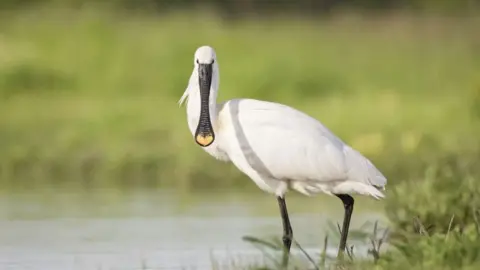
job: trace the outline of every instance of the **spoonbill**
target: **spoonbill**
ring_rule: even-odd
[[[373,165],[371,161],[337,137],[319,121],[300,111],[286,105],[253,99],[233,99],[217,104],[217,97],[219,86],[219,68],[215,50],[209,46],[201,46],[195,50],[193,68],[187,88],[179,101],[180,106],[186,101],[188,127],[196,142],[209,154],[219,160],[232,162],[236,167],[254,181],[261,190],[277,197],[283,225],[283,235],[282,239],[288,259],[288,255],[293,237],[293,232],[288,215],[285,197],[287,191],[294,190],[308,196],[323,193],[338,197],[344,204],[344,217],[337,257],[342,258],[345,250],[350,221],[354,204],[353,194],[368,196],[378,199],[384,198],[383,191],[387,181],[383,174]]]

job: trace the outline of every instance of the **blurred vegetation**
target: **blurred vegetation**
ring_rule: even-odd
[[[242,17],[246,15],[264,15],[268,13],[299,13],[303,15],[323,15],[341,10],[385,10],[399,9],[419,11],[443,11],[449,12],[464,11],[480,7],[480,0],[298,0],[294,1],[282,0],[271,1],[255,0],[206,0],[202,1],[184,0],[113,0],[106,1],[92,0],[3,0],[0,4],[0,8],[8,9],[47,4],[53,5],[58,4],[63,6],[78,7],[86,5],[101,3],[111,8],[133,10],[146,10],[158,12],[164,12],[178,9],[207,6],[225,15],[225,18],[231,19],[239,16]]]
[[[420,229],[417,224],[413,222],[413,218],[418,218],[426,227],[427,233],[445,233],[449,230],[451,226],[457,227],[463,227],[474,223],[476,210],[480,208],[480,187],[478,177],[480,174],[480,168],[477,164],[480,156],[478,154],[471,156],[455,156],[446,157],[432,164],[426,171],[424,177],[403,182],[396,186],[390,194],[386,208],[386,213],[388,217],[397,228],[409,232],[418,232]]]
[[[268,20],[248,19],[225,25],[219,17],[209,13],[177,12],[161,15],[130,14],[87,7],[82,9],[44,8],[30,10],[4,11],[0,18],[0,185],[7,188],[52,185],[141,187],[176,186],[183,189],[207,187],[256,187],[232,165],[209,158],[193,141],[187,127],[185,109],[178,108],[177,101],[185,89],[192,66],[193,53],[198,46],[208,43],[217,49],[221,71],[220,99],[246,97],[271,100],[288,104],[306,112],[322,121],[343,139],[373,160],[389,179],[389,186],[409,179],[423,179],[426,170],[439,163],[443,157],[471,164],[478,160],[480,89],[479,16],[449,17],[394,15],[373,17],[350,14],[340,14],[328,20],[272,18]]]
[[[178,185],[184,188],[210,186],[254,186],[231,165],[216,162],[195,145],[187,129],[184,108],[178,108],[176,101],[184,91],[191,69],[193,51],[201,44],[210,44],[217,49],[222,70],[220,99],[243,97],[267,99],[292,105],[321,120],[342,138],[372,159],[394,184],[405,179],[418,179],[447,152],[451,159],[461,158],[469,163],[478,159],[478,102],[480,60],[478,31],[480,23],[477,17],[457,18],[395,16],[370,18],[341,15],[327,21],[272,19],[268,21],[246,20],[233,24],[224,24],[214,15],[183,12],[160,16],[142,16],[89,8],[79,10],[43,8],[30,11],[4,12],[0,19],[0,147],[1,181],[3,186],[62,184],[138,186]]]

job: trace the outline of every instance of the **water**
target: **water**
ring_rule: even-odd
[[[269,239],[282,236],[282,227],[276,199],[261,192],[240,193],[229,191],[195,194],[178,194],[169,190],[148,191],[144,190],[125,192],[112,189],[101,189],[78,192],[63,190],[47,189],[24,192],[0,194],[0,270],[14,270],[127,269],[212,269],[212,263],[222,268],[241,263],[261,262],[265,260],[260,251],[249,243],[243,241],[241,237],[247,235]],[[287,195],[287,203],[296,240],[313,256],[321,248],[327,229],[327,221],[340,222],[343,214],[342,204],[337,198],[322,196],[313,199]],[[383,220],[381,203],[367,199],[359,199],[356,204],[351,226],[356,229],[366,221]],[[329,251],[334,255],[336,243],[332,243]]]

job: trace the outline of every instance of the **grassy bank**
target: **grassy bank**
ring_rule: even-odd
[[[278,18],[266,21],[254,20],[225,24],[216,16],[205,14],[181,13],[158,16],[114,13],[89,9],[78,11],[58,9],[38,9],[0,15],[0,143],[1,185],[5,187],[28,185],[66,185],[80,182],[85,185],[152,186],[178,186],[184,189],[212,186],[255,186],[231,165],[220,163],[210,158],[193,142],[187,128],[184,108],[178,108],[176,102],[183,92],[192,68],[192,55],[197,46],[209,44],[216,48],[221,69],[221,89],[219,98],[246,97],[272,100],[294,106],[318,118],[346,141],[375,161],[392,183],[423,175],[427,167],[439,157],[445,155],[462,156],[466,153],[478,153],[478,120],[480,116],[480,40],[477,35],[480,24],[478,18],[413,17],[405,15],[393,15],[385,17],[340,16],[322,21],[289,20]]]

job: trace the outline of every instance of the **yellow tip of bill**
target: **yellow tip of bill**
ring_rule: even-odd
[[[206,146],[210,145],[213,141],[213,136],[211,135],[201,136],[203,135],[197,135],[196,138],[196,142],[200,145],[205,147]]]

